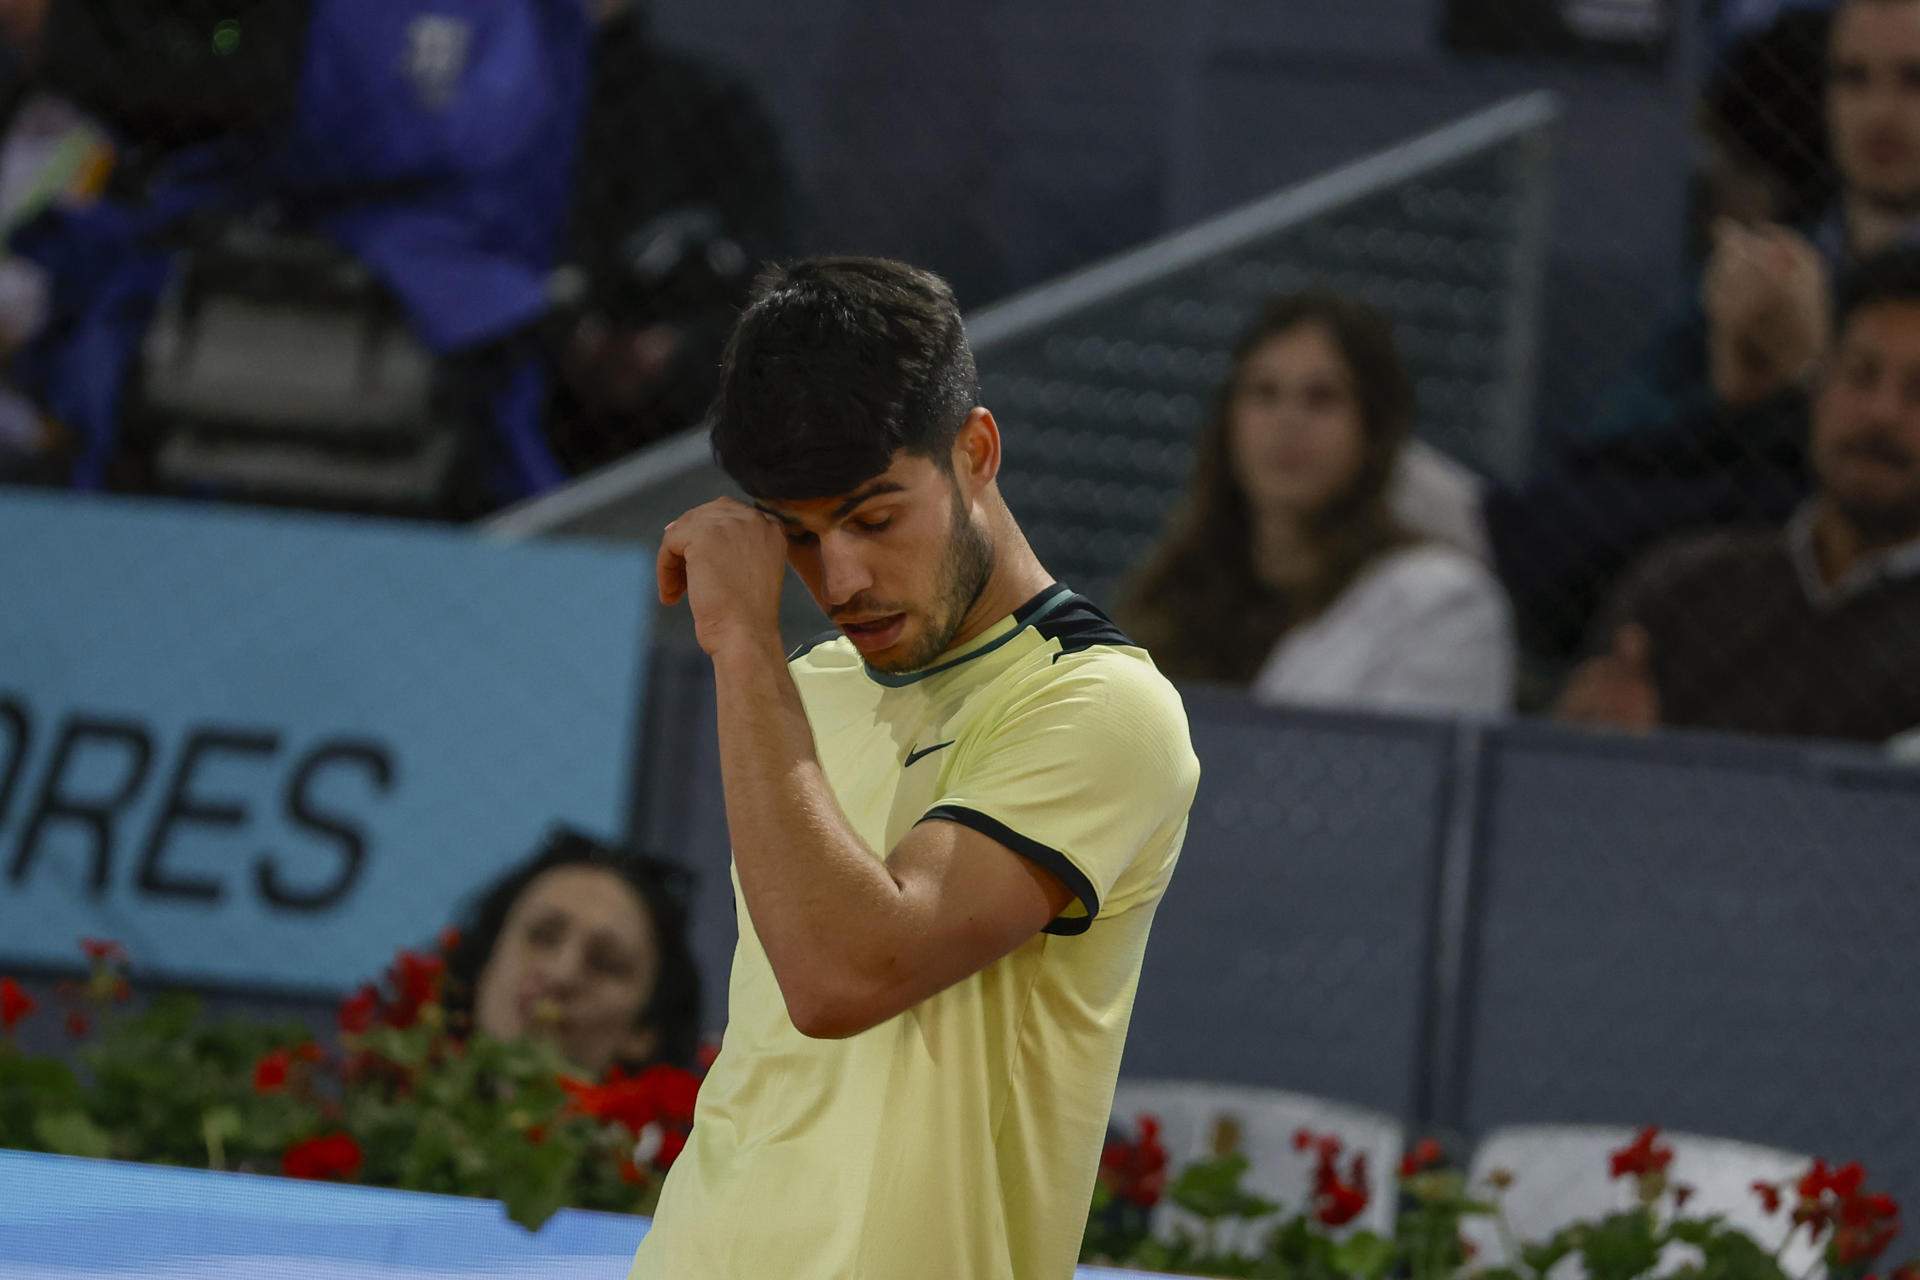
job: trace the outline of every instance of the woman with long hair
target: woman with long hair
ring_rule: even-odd
[[[1169,677],[1243,685],[1264,701],[1446,711],[1500,712],[1511,707],[1514,655],[1510,609],[1499,584],[1471,555],[1417,537],[1395,519],[1389,501],[1391,482],[1414,420],[1413,390],[1384,317],[1362,302],[1316,290],[1272,300],[1233,351],[1232,372],[1197,443],[1194,479],[1165,540],[1125,593],[1118,617]]]
[[[581,831],[559,826],[532,855],[481,890],[458,922],[458,938],[448,958],[447,1007],[456,1025],[502,1039],[533,1036],[551,1039],[571,1063],[597,1078],[614,1065],[631,1071],[656,1063],[693,1067],[699,1048],[700,979],[688,940],[689,871],[663,859],[603,843]]]

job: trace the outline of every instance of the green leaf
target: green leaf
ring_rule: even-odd
[[[44,1112],[34,1118],[34,1132],[47,1150],[57,1154],[105,1159],[112,1156],[112,1142],[108,1134],[83,1112],[76,1110]]]
[[[1396,1250],[1393,1242],[1368,1231],[1360,1231],[1340,1242],[1333,1251],[1333,1264],[1347,1275],[1365,1280],[1379,1280],[1393,1264]]]
[[[1636,1209],[1608,1217],[1588,1228],[1578,1247],[1590,1280],[1632,1280],[1652,1270],[1658,1261],[1661,1245],[1656,1235],[1654,1219],[1646,1209]]]
[[[1243,1154],[1236,1153],[1214,1159],[1195,1163],[1182,1170],[1169,1192],[1170,1199],[1182,1208],[1209,1222],[1235,1218],[1257,1219],[1274,1213],[1279,1207],[1272,1202],[1245,1191],[1240,1183],[1250,1163]]]
[[[1573,1252],[1574,1247],[1568,1233],[1563,1231],[1545,1243],[1524,1245],[1521,1250],[1522,1259],[1526,1266],[1537,1274],[1544,1274]]]
[[[531,1231],[537,1231],[546,1220],[569,1203],[571,1177],[576,1166],[571,1153],[561,1146],[527,1146],[527,1158],[507,1172],[499,1189],[499,1196],[510,1218]]]

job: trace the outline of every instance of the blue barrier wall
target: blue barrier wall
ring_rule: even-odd
[[[1638,743],[1518,726],[1487,737],[1464,1006],[1463,1058],[1450,1088],[1449,1113],[1470,1131],[1524,1121],[1652,1122],[1865,1163],[1877,1186],[1907,1203],[1920,1194],[1920,1042],[1912,1034],[1911,941],[1920,892],[1920,772],[1846,750],[1680,736]]]
[[[1534,724],[1508,726],[1256,708],[1226,692],[1187,689],[1187,706],[1204,774],[1180,868],[1156,919],[1122,1072],[1138,1077],[1196,1077],[1313,1092],[1399,1114],[1417,1129],[1479,1134],[1506,1122],[1656,1123],[1864,1162],[1888,1191],[1920,1197],[1920,1047],[1903,1031],[1911,1008],[1904,951],[1920,889],[1920,774],[1854,748],[1680,734],[1635,739]],[[697,654],[662,669],[654,701],[672,750],[653,755],[651,839],[701,870],[695,945],[709,978],[708,1022],[721,1023],[734,924],[709,672]]]
[[[397,945],[430,941],[461,901],[562,819],[611,835],[627,824],[635,759],[652,569],[645,551],[546,544],[511,546],[423,528],[14,492],[0,494],[0,949],[0,963],[73,966],[83,934],[121,940],[147,975],[269,989],[341,990],[378,973]]]

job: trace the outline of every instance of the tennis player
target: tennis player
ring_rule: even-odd
[[[661,600],[688,603],[716,676],[719,741],[740,922],[723,1047],[702,1089],[691,1140],[673,1168],[631,1276],[651,1280],[1056,1280],[1073,1273],[1151,921],[1175,867],[1199,773],[1180,697],[1094,603],[1047,575],[1000,495],[1001,429],[979,399],[974,362],[950,288],[933,274],[887,260],[810,259],[764,274],[731,339],[711,420],[715,455],[753,505],[722,498],[669,524],[657,560]],[[777,604],[789,564],[838,629],[787,656],[779,647]]]

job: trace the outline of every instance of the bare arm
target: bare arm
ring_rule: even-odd
[[[1067,907],[1072,895],[1057,878],[987,836],[950,822],[923,822],[883,859],[853,832],[826,781],[799,696],[778,646],[775,603],[784,561],[784,538],[765,516],[737,503],[714,503],[675,522],[662,546],[660,569],[662,599],[670,604],[691,593],[702,645],[713,658],[727,819],[743,896],[796,1028],[822,1038],[851,1035],[887,1020],[1016,949]]]

